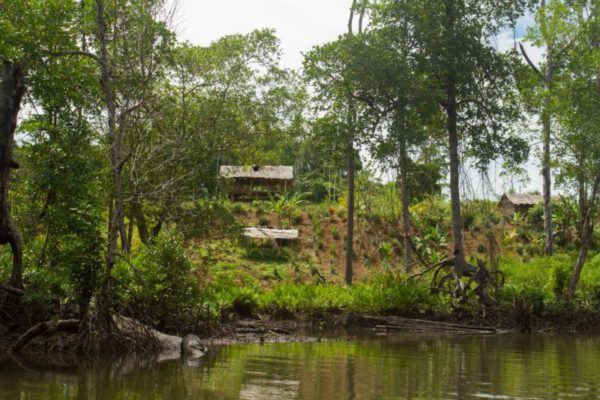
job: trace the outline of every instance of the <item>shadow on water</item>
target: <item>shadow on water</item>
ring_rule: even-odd
[[[246,344],[214,348],[200,360],[187,362],[180,360],[160,362],[156,359],[124,359],[96,361],[53,358],[49,360],[5,360],[0,363],[0,398],[55,399],[280,399],[326,399],[521,398],[572,398],[591,399],[600,397],[600,337],[586,336],[503,335],[461,337],[402,335],[394,335],[378,338],[353,336],[348,339],[311,343]]]

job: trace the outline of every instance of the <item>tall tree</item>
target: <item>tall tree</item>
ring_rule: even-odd
[[[424,94],[426,76],[418,70],[414,56],[417,49],[412,46],[411,33],[406,25],[390,26],[379,18],[379,7],[374,7],[371,16],[371,24],[353,53],[352,67],[356,90],[354,96],[358,100],[366,103],[374,117],[374,123],[381,125],[377,131],[382,134],[371,138],[372,155],[386,166],[390,164],[398,171],[402,208],[402,229],[404,240],[404,261],[406,270],[410,270],[412,263],[411,224],[409,209],[410,202],[409,183],[411,165],[414,165],[411,154],[417,154],[420,147],[433,142],[436,137],[432,132],[433,122],[439,113],[430,97]]]
[[[18,117],[27,88],[27,78],[35,69],[43,66],[46,59],[56,51],[72,50],[75,44],[73,35],[76,13],[76,5],[74,1],[37,2],[33,1],[8,0],[0,3],[0,61],[1,65],[0,78],[0,244],[9,244],[13,255],[13,264],[9,286],[21,290],[23,286],[22,270],[23,266],[21,238],[12,220],[9,201],[9,190],[11,171],[20,166],[14,159],[15,132],[17,128]],[[40,36],[40,30],[46,33]]]
[[[579,210],[579,227],[580,247],[578,257],[574,265],[567,295],[572,299],[575,295],[576,288],[592,242],[592,235],[599,210],[598,199],[600,192],[600,117],[597,112],[600,106],[600,17],[600,6],[596,2],[583,0],[567,3],[556,1],[550,2],[543,11],[547,19],[544,30],[553,34],[553,43],[568,43],[564,56],[565,61],[553,80],[554,88],[547,101],[549,112],[553,112],[559,125],[556,149],[559,160],[559,181],[568,189],[577,194]]]
[[[491,160],[501,155],[521,161],[527,156],[527,147],[525,142],[511,134],[510,125],[519,115],[512,99],[514,95],[514,82],[512,72],[515,65],[514,57],[500,53],[490,44],[490,39],[497,34],[500,28],[518,16],[523,11],[526,1],[456,0],[433,1],[429,0],[405,1],[381,0],[381,20],[392,26],[406,26],[412,33],[418,66],[428,77],[427,93],[431,95],[445,115],[445,128],[449,161],[450,187],[455,266],[458,287],[462,289],[461,277],[476,270],[465,261],[462,229],[460,184],[460,152],[461,148],[477,157],[477,166],[484,169]]]
[[[103,100],[106,107],[112,183],[112,197],[109,207],[109,221],[108,246],[99,311],[99,319],[102,329],[108,331],[111,326],[109,304],[111,285],[111,272],[118,254],[118,242],[120,237],[123,251],[126,255],[129,251],[129,242],[125,222],[125,202],[123,190],[123,170],[131,154],[125,154],[124,147],[126,133],[131,123],[130,119],[132,114],[143,106],[144,102],[152,96],[161,63],[161,56],[170,49],[172,42],[172,33],[167,29],[162,12],[166,3],[162,0],[147,1],[135,0],[120,0],[115,3],[95,0],[95,33],[97,52],[95,59],[99,62]]]
[[[362,41],[364,17],[368,6],[368,1],[353,0],[350,10],[350,16],[348,22],[348,32],[336,41],[313,49],[306,55],[304,63],[306,77],[314,84],[318,91],[316,98],[322,110],[332,113],[324,119],[331,128],[330,123],[335,121],[336,128],[326,130],[333,134],[329,143],[337,142],[342,147],[341,151],[345,154],[348,186],[348,194],[347,201],[348,213],[346,239],[346,261],[345,280],[346,284],[351,285],[353,280],[354,232],[355,174],[357,161],[357,153],[356,144],[360,142],[366,133],[369,117],[364,114],[365,106],[358,100],[356,92],[354,70],[351,65],[353,61],[353,52]]]
[[[520,50],[527,63],[540,83],[541,94],[539,89],[530,101],[538,104],[541,98],[541,104],[536,105],[539,110],[542,129],[542,165],[544,212],[545,251],[547,255],[553,255],[553,236],[551,194],[552,194],[551,153],[552,129],[552,100],[556,76],[570,45],[568,30],[562,29],[560,25],[566,23],[563,17],[566,10],[562,0],[552,0],[547,4],[547,0],[542,0],[536,14],[536,25],[529,30],[528,38],[535,45],[546,49],[545,61],[539,69],[531,60],[522,44],[520,44]]]

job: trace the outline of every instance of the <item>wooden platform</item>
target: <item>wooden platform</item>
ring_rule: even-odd
[[[246,237],[258,239],[281,240],[293,240],[298,239],[299,235],[299,231],[296,229],[278,229],[262,227],[245,227],[242,234]]]

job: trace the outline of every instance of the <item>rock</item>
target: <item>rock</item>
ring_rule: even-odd
[[[181,356],[185,358],[192,359],[196,359],[201,357],[205,355],[208,350],[201,342],[199,337],[192,334],[187,334],[181,342]]]

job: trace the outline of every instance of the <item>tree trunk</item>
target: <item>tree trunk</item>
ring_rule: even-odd
[[[458,110],[456,80],[456,71],[452,64],[449,68],[446,84],[446,97],[445,106],[447,117],[448,147],[449,153],[451,207],[454,249],[455,273],[459,281],[469,267],[466,262],[463,250],[463,226],[461,214],[460,185],[459,187],[459,172],[460,160],[458,151],[459,143],[457,122],[458,116]],[[454,32],[456,20],[456,13],[454,0],[446,0],[445,5],[446,19],[445,26],[446,30],[445,34],[449,36],[452,46],[448,50],[448,61],[453,63],[452,47],[457,45]]]
[[[450,178],[451,208],[453,233],[454,253],[454,257],[456,261],[456,271],[460,278],[463,274],[463,270],[466,265],[465,257],[463,251],[463,227],[461,213],[459,177],[459,170],[460,162],[458,150],[457,113],[457,109],[454,86],[452,86],[448,91],[447,124],[449,142]]]
[[[146,219],[143,210],[141,202],[137,200],[132,203],[134,217],[136,221],[138,233],[141,242],[147,245],[150,241],[149,233]]]
[[[113,94],[111,73],[108,58],[106,32],[106,25],[104,17],[104,9],[102,0],[96,0],[98,38],[100,46],[100,55],[101,81],[105,104],[107,109],[109,137],[111,145],[110,155],[114,187],[113,200],[110,204],[109,217],[108,247],[104,274],[98,312],[99,324],[100,329],[109,332],[112,324],[110,308],[111,272],[116,260],[119,231],[118,208],[117,204],[121,202],[121,178],[119,170],[119,161],[120,155],[119,142],[116,136],[116,107]]]
[[[11,218],[8,198],[10,175],[12,169],[18,168],[18,164],[13,159],[14,134],[17,126],[17,119],[23,97],[26,90],[24,72],[20,66],[4,61],[2,65],[2,71],[0,91],[0,244],[9,244],[13,255],[13,264],[9,283],[13,288],[23,289],[22,272],[22,250],[20,236]]]
[[[568,292],[568,299],[574,299],[576,288],[579,281],[581,272],[589,251],[593,230],[596,202],[596,198],[598,193],[598,189],[600,185],[600,176],[596,176],[593,184],[589,201],[586,201],[586,205],[580,205],[583,211],[585,208],[585,213],[582,212],[583,217],[581,233],[581,245],[577,261],[576,262],[570,282]]]
[[[553,255],[553,234],[552,217],[551,194],[551,159],[550,152],[551,130],[551,121],[548,100],[547,100],[542,113],[543,137],[543,156],[542,165],[543,187],[544,209],[545,251],[546,255]],[[547,92],[550,88],[553,74],[553,66],[551,58],[551,52],[548,50],[548,63],[544,79],[544,85]]]
[[[355,183],[355,161],[354,148],[351,141],[348,151],[348,208],[347,231],[346,254],[346,262],[345,281],[347,285],[351,285],[353,280],[353,262],[354,256],[353,243],[354,221]]]
[[[589,215],[584,218],[582,233],[582,241],[578,257],[576,263],[574,267],[567,294],[569,299],[573,299],[575,295],[576,288],[579,281],[581,272],[589,251],[593,229],[593,225],[591,221],[591,217]]]
[[[412,250],[410,234],[411,221],[410,220],[409,204],[407,168],[408,168],[407,158],[406,141],[403,136],[400,141],[400,181],[401,191],[402,213],[403,232],[404,250],[404,260],[406,272],[410,272],[412,265]]]

